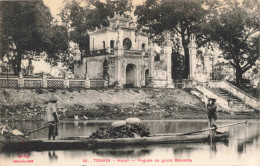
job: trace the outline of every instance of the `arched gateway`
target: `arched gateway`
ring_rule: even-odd
[[[137,72],[136,65],[132,64],[128,64],[126,67],[126,85],[136,87],[137,85]]]

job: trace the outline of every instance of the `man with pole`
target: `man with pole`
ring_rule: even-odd
[[[215,123],[216,123],[217,116],[217,112],[216,99],[212,98],[207,99],[209,100],[208,104],[207,105],[207,113],[209,121],[209,126],[211,127],[215,127],[215,128],[217,127]],[[216,131],[214,130],[213,134],[215,134]]]
[[[48,122],[49,128],[48,138],[50,141],[51,135],[53,138],[54,141],[55,139],[55,138],[58,134],[58,126],[57,128],[59,121],[57,109],[58,110],[57,100],[58,102],[59,98],[55,95],[53,94],[49,100],[49,102],[46,109],[46,121]]]

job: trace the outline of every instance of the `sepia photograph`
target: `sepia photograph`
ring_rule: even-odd
[[[0,0],[0,166],[260,166],[260,59],[259,55],[260,37],[260,0],[254,0]]]

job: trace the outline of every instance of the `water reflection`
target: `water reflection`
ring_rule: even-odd
[[[246,138],[245,140],[238,142],[237,147],[237,151],[240,153],[246,152],[247,147],[250,146],[248,147],[255,146],[257,149],[259,146],[259,134],[260,136],[259,132],[256,132],[256,133]]]
[[[216,144],[218,144],[214,141],[210,141],[210,148],[211,152],[216,153],[217,152],[217,148]]]
[[[58,159],[58,157],[55,152],[56,151],[48,151],[48,156],[50,161],[52,162]]]
[[[182,154],[183,153],[188,153],[186,154],[191,153],[194,151],[198,150],[199,148],[197,145],[200,143],[196,143],[194,144],[177,144],[173,146],[172,145],[173,151],[173,153],[176,155]]]
[[[7,163],[7,165],[16,165],[12,163],[12,161],[19,158],[16,156],[25,153],[29,153],[30,159],[34,160],[34,165],[41,166],[49,165],[53,166],[58,165],[99,165],[97,163],[93,163],[93,159],[107,158],[118,159],[161,159],[192,159],[192,163],[188,163],[188,165],[201,165],[201,163],[208,165],[232,165],[231,162],[234,165],[248,165],[249,160],[251,165],[260,165],[259,157],[260,153],[260,149],[259,147],[260,141],[259,137],[260,133],[260,121],[251,121],[246,125],[242,125],[232,126],[228,128],[230,136],[228,141],[215,143],[213,142],[193,143],[179,144],[154,145],[148,146],[123,147],[107,148],[100,149],[76,150],[44,151],[38,152],[34,151],[30,152],[8,152],[0,151],[0,165],[5,165],[1,162]],[[181,133],[199,130],[207,127],[207,121],[144,121],[145,125],[149,128],[152,134],[167,133]],[[78,122],[61,122],[59,128],[60,133],[59,137],[84,136],[88,136],[102,126],[109,126],[112,122],[90,122],[86,121],[82,122],[78,121]],[[34,130],[43,126],[46,125],[45,122],[16,122],[9,125],[21,131],[30,127],[30,130]],[[47,138],[47,129],[30,135],[31,138]],[[231,121],[218,121],[218,125],[222,125],[232,123]],[[121,163],[110,163],[110,165],[126,165]],[[87,159],[90,163],[82,163],[83,159]],[[145,165],[142,163],[134,163],[131,165]],[[175,165],[179,163],[172,163],[169,165]],[[147,162],[146,165],[150,165]]]
[[[152,151],[152,149],[142,148],[138,148],[134,147],[136,148],[132,148],[116,149],[101,149],[93,150],[92,152],[100,156],[104,156],[109,157],[111,156],[116,157],[142,157],[146,155],[149,155]]]

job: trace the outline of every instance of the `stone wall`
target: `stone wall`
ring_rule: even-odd
[[[154,70],[154,77],[159,80],[166,80],[166,71],[160,70]]]
[[[85,78],[86,70],[87,69],[86,66],[87,64],[85,63],[87,63],[85,58],[83,58],[82,61],[76,61],[78,62],[74,64],[74,75],[78,78]]]
[[[102,59],[98,59],[100,60],[88,60],[87,63],[87,72],[90,79],[103,79],[103,64],[104,60]]]
[[[110,57],[108,61],[109,71],[108,69],[109,78],[108,82],[109,80],[109,85],[112,85],[116,82],[114,81],[117,81],[116,74],[116,62],[114,57]]]

